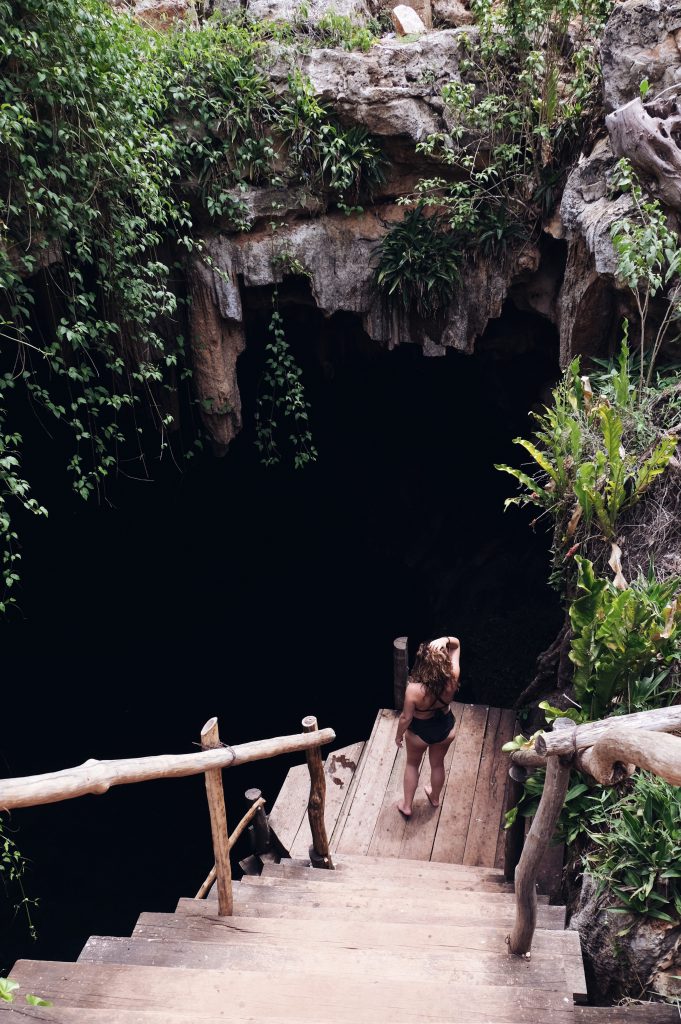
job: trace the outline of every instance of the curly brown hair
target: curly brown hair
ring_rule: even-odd
[[[413,668],[410,674],[409,681],[418,684],[434,698],[438,698],[453,678],[453,669],[451,659],[447,649],[432,647],[429,641],[421,644],[418,648]]]

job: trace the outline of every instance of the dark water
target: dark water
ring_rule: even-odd
[[[528,428],[527,414],[556,373],[555,344],[539,335],[534,322],[512,324],[537,336],[507,352],[492,332],[479,355],[426,359],[413,347],[373,355],[350,322],[324,323],[290,313],[287,323],[309,386],[319,462],[305,471],[261,469],[247,428],[224,460],[201,457],[180,476],[167,464],[154,466],[155,483],[116,482],[107,505],[92,508],[70,498],[62,481],[59,446],[48,442],[33,468],[50,508],[50,521],[25,524],[21,615],[2,627],[2,719],[0,773],[15,776],[67,767],[85,760],[191,750],[206,719],[217,714],[223,739],[233,743],[297,731],[307,713],[336,729],[339,746],[368,736],[377,708],[392,703],[391,638],[406,633],[412,642],[445,632],[462,637],[463,700],[509,704],[529,679],[536,654],[551,640],[561,620],[557,603],[546,586],[548,539],[528,530],[528,516],[501,510],[513,482],[493,470],[493,462],[519,460],[510,440]],[[17,957],[74,958],[89,934],[128,934],[140,910],[171,910],[180,895],[193,895],[212,862],[203,780],[199,777],[115,789],[105,795],[17,812],[10,818],[22,850],[32,860],[26,888],[39,898],[37,944],[28,940],[22,919],[3,922],[0,964],[5,967]],[[229,815],[234,823],[245,810],[242,792],[254,784],[274,798],[293,758],[244,766],[224,773]],[[259,315],[252,316],[250,345],[240,367],[247,424],[251,419],[264,337]]]

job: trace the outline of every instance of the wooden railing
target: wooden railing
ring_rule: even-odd
[[[513,752],[512,763],[526,769],[546,765],[546,778],[543,793],[515,870],[516,910],[515,922],[509,938],[510,952],[528,957],[536,924],[536,882],[539,867],[551,841],[567,792],[571,768],[583,771],[604,785],[610,785],[632,774],[637,767],[653,772],[673,785],[681,786],[681,738],[668,734],[681,732],[681,705],[632,714],[577,726],[568,719],[556,719],[552,732],[539,734],[532,749]]]
[[[112,760],[90,760],[77,767],[40,775],[0,780],[0,811],[52,803],[89,794],[103,794],[113,786],[157,779],[183,777],[204,773],[209,807],[215,865],[198,894],[203,896],[215,879],[217,883],[219,915],[232,915],[232,895],[230,851],[236,841],[265,803],[257,797],[230,837],[228,832],[221,771],[226,768],[297,751],[305,751],[310,772],[311,784],[308,811],[312,836],[311,861],[315,866],[333,868],[324,821],[325,784],[320,747],[333,741],[336,735],[332,729],[318,729],[316,719],[311,716],[303,720],[303,733],[256,741],[234,746],[225,745],[220,741],[216,717],[210,719],[201,731],[201,752]]]

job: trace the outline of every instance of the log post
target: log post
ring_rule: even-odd
[[[552,757],[548,761],[543,793],[529,832],[526,838],[521,857],[515,872],[516,910],[515,922],[508,941],[510,952],[517,955],[529,955],[536,922],[537,909],[536,885],[539,868],[548,848],[563,806],[569,783],[571,759]],[[559,719],[553,726],[574,732],[574,723]]]
[[[262,804],[256,809],[252,823],[249,827],[249,833],[253,853],[258,854],[263,854],[269,851],[271,844],[271,837],[267,814],[264,809],[264,804]],[[245,798],[250,802],[252,806],[262,799],[262,794],[260,790],[256,788],[250,788],[245,793]]]
[[[409,674],[408,657],[408,637],[397,637],[393,642],[393,663],[394,685],[394,706],[396,710],[401,711],[404,704],[404,697]]]
[[[306,758],[310,776],[310,793],[308,805],[308,815],[312,839],[309,855],[312,866],[333,869],[325,823],[325,798],[326,786],[324,768],[319,747],[314,747],[306,750]],[[303,732],[312,732],[317,730],[317,719],[313,716],[307,716],[302,721]]]
[[[229,840],[221,770],[218,768],[205,771],[205,779],[210,817],[217,881],[218,903],[218,915],[229,916],[233,914],[233,902]],[[203,749],[213,749],[221,746],[218,729],[217,718],[210,718],[201,731],[201,745]]]

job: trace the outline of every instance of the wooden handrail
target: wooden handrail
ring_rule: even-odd
[[[557,755],[562,756],[578,753],[594,745],[601,737],[614,728],[629,730],[643,729],[656,732],[675,732],[681,730],[681,705],[662,708],[604,719],[579,725],[569,733],[562,731],[555,731],[542,733],[536,738],[535,749],[541,756]]]
[[[611,785],[632,772],[637,767],[653,772],[672,785],[681,786],[681,738],[644,730],[634,732],[613,728],[582,755],[580,766],[602,784]]]
[[[636,767],[651,771],[673,785],[681,786],[681,737],[664,734],[680,732],[681,728],[681,705],[626,715],[577,726],[565,719],[557,719],[552,732],[539,734],[534,742],[535,750],[514,751],[510,759],[517,764],[535,768],[534,757],[538,756],[547,766],[546,781],[537,811],[516,870],[516,915],[513,930],[508,939],[511,953],[529,955],[536,919],[536,881],[539,865],[548,847],[564,801],[571,766],[587,773],[602,784],[611,785],[633,772]]]
[[[259,809],[265,806],[265,799],[261,797],[254,802],[229,836],[228,845],[230,852],[238,840],[252,820]],[[202,899],[206,897],[217,876],[217,868],[214,864],[209,873],[196,894],[196,899]]]
[[[0,780],[0,811],[45,804],[73,798],[88,794],[103,794],[113,786],[158,779],[191,776],[215,769],[231,767],[283,754],[305,750],[332,742],[335,738],[334,729],[327,728],[314,732],[278,737],[192,753],[161,755],[140,758],[105,760],[90,760],[77,767],[39,775]]]

